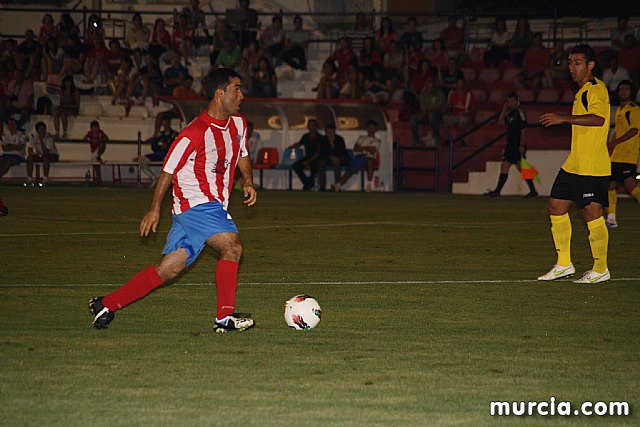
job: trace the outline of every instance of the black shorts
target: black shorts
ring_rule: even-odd
[[[508,144],[505,148],[502,156],[502,160],[508,163],[513,164],[518,164],[521,159],[521,155],[519,145],[512,146]]]
[[[629,163],[625,163],[611,162],[611,170],[612,172],[610,181],[613,181],[618,183],[622,183],[628,178],[633,178],[634,180],[637,175],[636,166],[637,165]]]
[[[569,173],[561,168],[552,186],[550,197],[556,199],[574,201],[579,209],[583,208],[592,202],[598,203],[604,207],[608,207],[608,192],[609,176],[588,176]]]

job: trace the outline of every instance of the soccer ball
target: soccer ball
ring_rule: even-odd
[[[321,309],[316,299],[308,295],[296,295],[290,299],[285,303],[284,314],[285,321],[290,328],[297,330],[308,330],[317,326],[321,319]]]

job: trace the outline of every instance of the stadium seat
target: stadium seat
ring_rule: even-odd
[[[542,89],[538,94],[536,101],[539,102],[558,102],[559,98],[558,93],[555,89]]]
[[[521,103],[522,102],[533,102],[534,100],[534,93],[532,89],[519,89],[515,91]]]
[[[499,71],[498,69],[488,68],[484,68],[480,73],[477,78],[479,81],[484,82],[492,83],[498,80],[499,78]]]
[[[297,161],[303,158],[304,154],[303,148],[296,148],[288,147],[284,150],[281,161],[275,168],[281,170],[288,170],[288,188],[290,192],[292,189],[292,165]]]
[[[482,88],[472,88],[470,90],[474,97],[477,103],[482,103],[486,101],[487,97],[486,90]]]
[[[468,67],[464,67],[460,69],[462,73],[463,73],[465,81],[470,82],[474,80],[476,76],[476,71],[474,68]]]
[[[475,122],[479,124],[480,123],[486,120],[492,116],[496,114],[496,111],[490,110],[478,110],[476,114]],[[497,123],[494,120],[486,125],[493,125]]]
[[[575,91],[571,89],[566,89],[563,93],[562,98],[561,96],[560,102],[566,103],[569,102],[569,103],[573,102],[573,101],[575,97]]]
[[[505,70],[502,76],[501,80],[509,82],[512,82],[514,78],[522,72],[523,71],[519,68],[512,67],[505,69]]]
[[[103,109],[102,105],[98,102],[81,102],[79,108],[79,115],[83,116],[100,117],[103,113]]]
[[[271,169],[277,166],[279,161],[278,152],[277,148],[273,147],[264,147],[259,150],[257,156],[253,165],[253,169],[257,169],[260,171],[259,174],[260,180],[259,182],[260,188],[263,188],[263,173],[264,169]]]
[[[508,91],[504,89],[497,88],[493,88],[489,93],[488,98],[488,102],[495,103],[502,105],[505,102]]]

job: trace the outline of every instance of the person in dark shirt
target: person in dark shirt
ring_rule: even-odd
[[[316,120],[312,119],[308,121],[308,133],[304,134],[298,143],[291,145],[290,148],[297,148],[303,145],[305,152],[304,157],[293,164],[292,167],[295,172],[303,183],[303,191],[310,191],[314,186],[315,180],[315,176],[318,170],[318,163],[321,153],[320,148],[325,144],[324,137],[318,131],[318,125]],[[310,175],[308,178],[303,170],[310,167]]]
[[[179,133],[171,128],[171,116],[164,116],[162,119],[161,130],[147,141],[151,146],[152,153],[146,155],[139,159],[141,171],[149,176],[152,180],[151,185],[152,188],[155,184],[158,177],[151,168],[149,162],[163,162],[173,142]]]
[[[333,165],[334,171],[334,184],[339,182],[341,174],[341,167],[349,164],[350,158],[349,154],[346,148],[345,139],[341,136],[336,134],[336,127],[334,123],[330,123],[325,126],[325,137],[320,148],[320,156],[318,160],[318,183],[319,187],[318,191],[326,191],[326,170],[327,166]]]
[[[525,116],[523,112],[520,108],[519,99],[516,93],[510,93],[507,98],[499,117],[498,122],[503,123],[507,126],[507,144],[503,152],[500,175],[495,189],[484,194],[491,197],[498,197],[508,177],[508,172],[512,164],[520,171],[521,150],[520,146],[523,138],[523,132],[527,125]],[[534,197],[538,195],[531,179],[527,179],[526,182],[529,188],[529,193],[524,197]]]

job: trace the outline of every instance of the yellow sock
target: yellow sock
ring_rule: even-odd
[[[594,261],[593,270],[598,273],[604,273],[607,268],[607,262],[608,240],[609,237],[607,228],[603,217],[598,218],[598,219],[587,222],[587,224],[589,231],[589,240],[592,254]]]
[[[630,194],[635,198],[638,203],[640,203],[640,188],[638,187],[637,187],[632,190]]]
[[[613,189],[615,190],[609,190],[608,193],[608,200],[609,206],[607,209],[607,213],[615,215],[616,214],[617,196],[617,190]]]
[[[557,265],[564,266],[569,266],[571,263],[570,249],[572,229],[569,216],[566,212],[564,215],[557,216],[553,215],[550,216],[551,222],[551,230],[558,258],[557,259]]]

